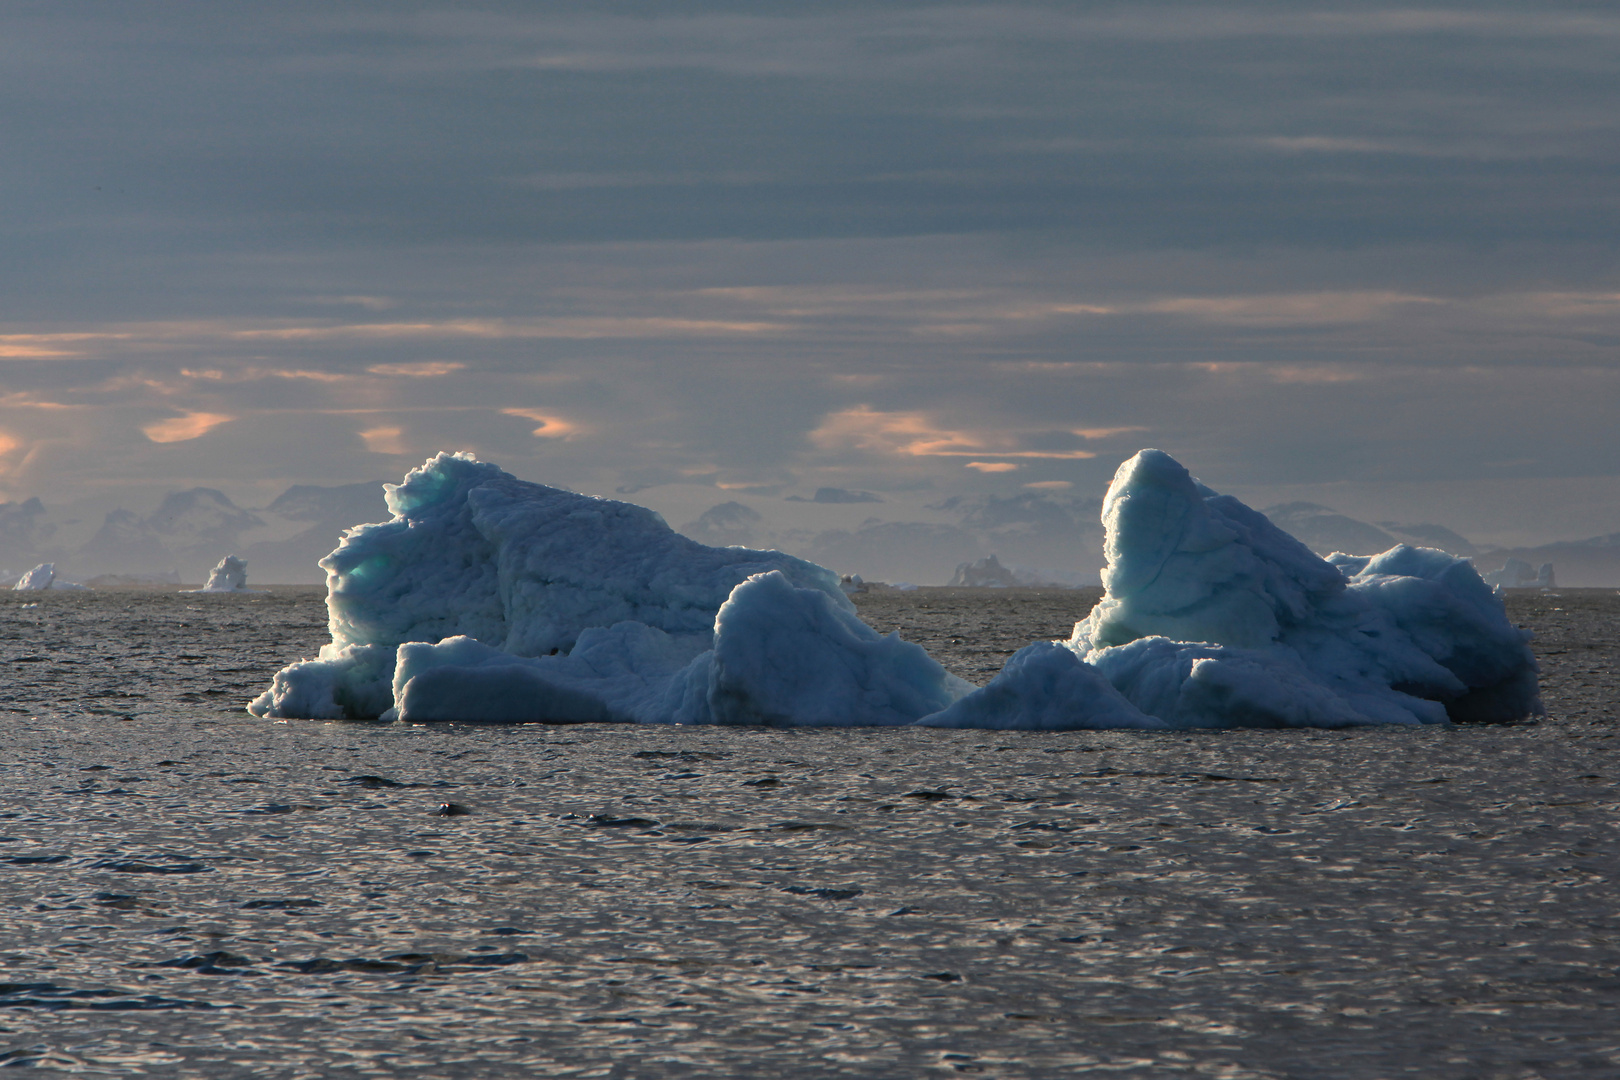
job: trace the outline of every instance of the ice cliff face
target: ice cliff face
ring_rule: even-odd
[[[705,546],[676,534],[647,509],[522,482],[469,456],[440,454],[386,493],[393,520],[354,529],[325,560],[332,641],[315,660],[286,667],[249,709],[257,715],[323,718],[387,716],[416,721],[670,722],[810,726],[926,726],[1035,729],[1323,726],[1515,719],[1540,711],[1528,637],[1508,624],[1500,602],[1467,562],[1436,550],[1398,546],[1378,556],[1320,559],[1257,512],[1198,483],[1169,455],[1147,449],[1120,467],[1102,508],[1107,540],[1106,595],[1067,643],[1035,643],[1015,655],[992,683],[977,690],[946,672],[920,648],[862,624],[831,571],[779,553]]]

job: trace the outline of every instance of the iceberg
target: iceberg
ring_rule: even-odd
[[[1497,589],[1516,588],[1534,588],[1549,589],[1556,588],[1553,565],[1545,562],[1535,569],[1527,562],[1510,556],[1501,569],[1483,575],[1483,580],[1489,585]]]
[[[13,587],[14,591],[87,591],[88,587],[78,583],[56,579],[55,563],[47,562],[35,566],[19,578]]]
[[[203,588],[193,592],[212,593],[245,593],[255,591],[247,589],[246,562],[235,555],[227,555],[212,569]]]
[[[994,553],[979,559],[959,565],[948,585],[960,587],[979,587],[1002,588],[1016,587],[1021,583],[1017,575],[1011,570],[1002,565]]]
[[[708,547],[676,533],[650,509],[521,481],[466,454],[440,454],[384,490],[392,520],[353,528],[320,564],[327,571],[330,640],[317,657],[283,669],[248,709],[258,716],[336,719],[395,715],[406,719],[547,718],[737,722],[742,700],[773,708],[742,640],[761,622],[754,613],[763,604],[790,607],[800,619],[806,665],[820,636],[856,644],[858,619],[835,573],[777,551]],[[969,688],[929,660],[938,687],[918,700],[908,721],[941,707]],[[876,703],[884,693],[901,689],[861,683],[863,665],[854,661],[843,674],[873,696],[861,716],[892,721],[902,715]],[[889,646],[896,677],[903,684],[918,656]],[[775,572],[777,577],[734,595],[750,579]],[[707,653],[703,675],[685,671]],[[665,692],[680,695],[680,704],[664,708]],[[526,692],[535,696],[527,707],[514,704]],[[577,699],[582,693],[596,703],[588,710]],[[722,605],[738,600],[721,619]],[[726,634],[732,623],[748,628]]]
[[[1501,603],[1468,561],[1435,549],[1398,545],[1376,556],[1323,559],[1239,500],[1210,491],[1161,450],[1144,450],[1121,466],[1104,502],[1107,538],[1106,596],[1076,628],[1070,643],[1141,709],[1182,726],[1240,726],[1253,723],[1316,726],[1518,719],[1541,712],[1529,634],[1509,624]],[[1201,692],[1218,673],[1225,692]]]
[[[14,585],[14,591],[39,591],[48,590],[52,585],[55,574],[55,563],[40,563],[21,576]]]
[[[860,620],[846,600],[817,587],[799,587],[780,569],[750,576],[734,588],[714,616],[711,647],[694,652],[703,639],[697,635],[676,636],[634,620],[583,631],[568,655],[521,658],[461,635],[435,644],[401,644],[391,690],[396,704],[390,715],[404,721],[481,720],[568,722],[618,722],[802,726],[900,726],[940,710],[974,688],[947,672],[918,645],[878,633]]]
[[[1082,588],[1087,580],[1086,575],[1071,572],[1036,569],[1015,565],[1004,565],[993,553],[977,560],[960,564],[948,584],[953,587],[998,588],[1028,587],[1033,588]]]
[[[1063,645],[1091,670],[1082,679],[1050,651],[1017,653],[994,681],[921,724],[982,727],[1067,728],[1167,726],[1171,728],[1312,727],[1512,721],[1542,712],[1529,634],[1510,625],[1500,600],[1466,560],[1435,549],[1398,545],[1376,556],[1319,556],[1257,511],[1198,482],[1168,454],[1149,448],[1121,465],[1104,500],[1105,595]],[[1111,689],[1151,725],[1100,692],[1099,681]]]
[[[1086,663],[1076,652],[1057,642],[1035,642],[1014,654],[991,682],[940,711],[920,719],[917,726],[1033,730],[1120,729],[1165,729],[1172,725],[1135,707],[1096,666]]]
[[[920,647],[862,623],[835,573],[779,552],[707,547],[674,532],[651,510],[518,480],[466,454],[440,454],[385,491],[392,520],[351,529],[325,560],[331,642],[313,659],[285,667],[248,709],[259,716],[501,722],[745,724],[785,727],[900,726],[1042,730],[1321,727],[1515,720],[1541,712],[1529,635],[1508,623],[1500,599],[1467,561],[1438,550],[1398,545],[1378,555],[1319,557],[1256,511],[1199,483],[1167,453],[1146,449],[1120,467],[1102,507],[1106,542],[1105,596],[1065,642],[1035,642],[1015,654],[991,683],[978,689],[949,673]]]

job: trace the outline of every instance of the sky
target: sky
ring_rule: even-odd
[[[259,506],[288,486],[395,478],[439,449],[470,450],[524,478],[646,503],[678,523],[726,500],[779,508],[826,485],[878,494],[860,514],[899,518],[954,495],[1100,494],[1118,463],[1144,445],[1168,450],[1210,485],[1259,505],[1305,498],[1369,520],[1437,521],[1484,543],[1527,544],[1620,531],[1620,14],[1610,4],[1154,3],[389,3],[165,4],[11,0],[0,17],[0,498],[59,502],[207,485]]]

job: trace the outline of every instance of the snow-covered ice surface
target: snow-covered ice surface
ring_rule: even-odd
[[[843,727],[904,725],[994,728],[1320,727],[1514,720],[1537,712],[1536,668],[1524,634],[1506,621],[1501,602],[1466,561],[1435,550],[1399,546],[1378,556],[1322,559],[1239,501],[1209,491],[1162,451],[1146,450],[1122,465],[1103,505],[1107,542],[1106,595],[1063,646],[1036,642],[982,689],[949,674],[920,648],[862,624],[833,573],[779,553],[704,546],[673,532],[650,510],[523,482],[469,456],[440,454],[386,492],[393,521],[355,528],[327,559],[331,640],[314,660],[291,665],[248,708],[258,716],[463,721],[615,722]]]
[[[246,562],[235,555],[227,555],[212,569],[203,588],[195,591],[206,593],[233,593],[252,592],[247,587]]]

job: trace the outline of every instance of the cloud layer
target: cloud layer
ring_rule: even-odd
[[[73,498],[131,485],[217,486],[249,502],[296,482],[332,483],[398,472],[439,448],[472,449],[525,476],[595,492],[634,490],[687,521],[731,491],[1013,494],[1025,490],[1099,491],[1116,462],[1143,444],[1167,448],[1212,482],[1265,503],[1296,496],[1390,519],[1453,491],[1459,530],[1526,542],[1617,530],[1619,485],[1620,269],[1616,265],[1620,18],[1582,5],[1338,6],[1330,14],[1277,3],[1078,7],[1066,4],[711,6],[282,4],[272,13],[207,4],[120,7],[66,1],[12,6],[0,21],[0,104],[8,118],[0,338],[0,495]]]

